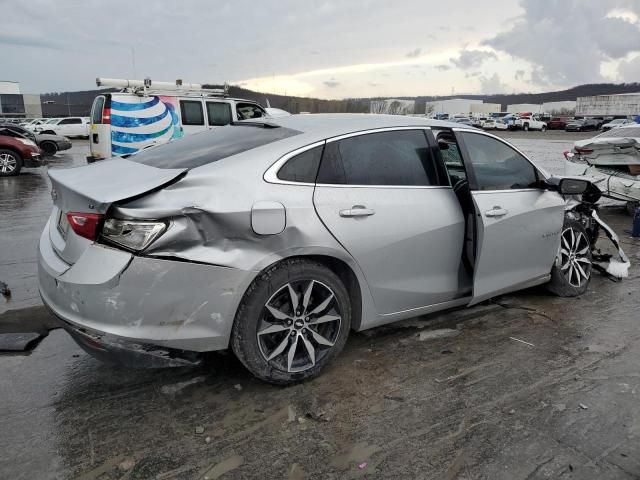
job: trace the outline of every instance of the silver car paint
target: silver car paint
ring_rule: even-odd
[[[411,190],[413,209],[420,201],[438,205],[433,211],[425,210],[418,224],[417,213],[402,205],[402,197],[412,189],[341,189],[345,208],[351,208],[362,194],[369,203],[376,201],[380,219],[394,222],[396,247],[410,252],[405,259],[382,245],[385,235],[361,235],[357,246],[358,235],[335,231],[320,220],[339,215],[343,202],[331,213],[331,193],[328,187],[270,181],[269,168],[290,152],[348,133],[399,127],[426,128],[431,126],[454,127],[448,123],[409,117],[364,115],[286,116],[275,123],[305,132],[192,170],[177,182],[122,205],[115,204],[171,181],[184,173],[180,170],[158,170],[133,163],[134,176],[129,175],[130,162],[121,159],[102,162],[98,176],[90,165],[68,174],[51,171],[54,186],[67,187],[56,205],[66,212],[70,209],[106,211],[110,208],[117,217],[167,220],[170,228],[140,256],[133,256],[125,266],[123,252],[101,245],[78,242],[72,252],[51,248],[56,242],[57,207],[41,239],[39,264],[40,286],[44,301],[60,316],[75,325],[164,346],[199,351],[226,348],[236,310],[248,286],[261,271],[285,258],[296,256],[323,256],[339,260],[349,267],[358,281],[361,300],[362,320],[353,327],[360,330],[420,314],[466,304],[471,300],[469,279],[459,272],[462,246],[462,215],[449,188],[428,188]],[[257,223],[265,222],[266,230],[252,228],[254,209],[262,211],[265,204],[284,206],[285,226],[279,234],[262,234],[283,220],[278,216],[266,219],[258,214]],[[396,270],[374,265],[374,256],[382,250],[391,251],[400,262]],[[91,279],[105,262],[123,266],[118,273],[101,274],[99,279]],[[549,272],[557,249],[556,245],[538,268]],[[487,279],[486,291],[499,291],[501,284]],[[412,230],[400,232],[402,219],[411,220]],[[112,182],[122,182],[122,191],[105,187]],[[75,235],[70,230],[65,243],[73,242]],[[419,226],[437,229],[433,232],[421,232]],[[404,269],[411,275],[400,283]],[[314,209],[314,189],[317,193],[315,201],[321,217]],[[133,177],[144,183],[134,187]],[[98,193],[86,187],[87,182],[95,187]],[[78,184],[85,184],[85,190],[78,191]],[[375,194],[389,201],[388,207]],[[419,266],[432,270],[421,272]]]

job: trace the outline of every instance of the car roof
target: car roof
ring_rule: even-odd
[[[394,115],[368,114],[298,114],[285,117],[270,118],[267,123],[281,126],[302,132],[307,137],[313,137],[319,140],[356,132],[383,128],[406,127],[441,127],[456,128],[461,125],[457,123],[417,117]]]

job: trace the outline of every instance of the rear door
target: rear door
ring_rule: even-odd
[[[560,235],[564,218],[565,201],[559,194],[539,187],[542,175],[523,155],[501,140],[483,133],[457,131],[456,135],[463,149],[473,201],[476,209],[477,227],[477,240],[472,305],[493,296],[543,282],[548,278],[559,247]]]
[[[89,137],[90,151],[92,156],[98,159],[102,159],[111,157],[111,139],[110,116],[110,105],[111,94],[97,96],[94,100],[91,111]]]
[[[60,135],[73,137],[77,136],[81,136],[85,135],[85,127],[83,123],[81,118],[77,117],[71,117],[69,118],[65,118],[60,120],[57,125],[53,128],[56,133]]]
[[[182,130],[185,135],[192,134],[206,129],[204,112],[202,100],[196,99],[181,99],[179,102],[180,105]]]
[[[413,309],[454,299],[459,295],[459,272],[464,232],[464,220],[459,204],[445,174],[440,174],[428,146],[424,130],[412,128],[384,130],[345,136],[327,141],[314,193],[314,205],[320,218],[333,235],[354,258],[364,273],[379,313],[386,314]]]

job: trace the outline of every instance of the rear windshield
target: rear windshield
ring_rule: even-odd
[[[640,125],[636,126],[630,127],[623,127],[616,129],[609,130],[597,136],[597,138],[640,138]]]
[[[145,150],[129,157],[128,160],[159,168],[195,168],[286,138],[302,133],[298,131],[282,127],[265,127],[260,124],[256,125],[246,124],[237,124],[220,127],[188,136],[172,142]]]

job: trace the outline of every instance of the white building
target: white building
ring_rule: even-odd
[[[370,102],[370,113],[379,114],[409,115],[414,114],[415,110],[415,100],[389,99],[384,99],[382,100],[375,100]]]
[[[557,113],[571,111],[575,111],[576,107],[576,101],[559,101],[555,102],[546,102],[542,104],[541,111],[552,114]]]
[[[0,80],[0,94],[20,94],[20,86],[19,82],[9,81]]]
[[[437,101],[426,102],[425,110],[425,114],[429,115],[442,114],[447,114],[451,116],[459,114],[469,115],[472,111],[472,105],[478,106],[483,104],[482,100],[473,99],[455,98],[457,99],[435,100]]]
[[[528,104],[513,104],[507,106],[507,112],[512,113],[530,112],[533,113],[541,113],[543,112],[541,104]]]
[[[581,97],[577,98],[576,115],[598,115],[602,116],[609,115],[623,116],[640,115],[640,93],[630,93],[628,94],[604,95]]]
[[[470,113],[474,114],[484,114],[497,113],[501,112],[501,104],[489,103],[479,103],[481,104],[472,103],[470,106]]]

